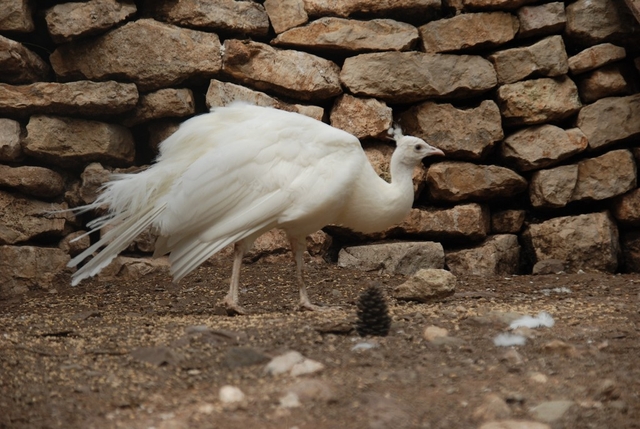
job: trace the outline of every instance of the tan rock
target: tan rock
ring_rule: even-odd
[[[556,34],[560,32],[564,29],[566,22],[565,6],[563,2],[552,2],[534,6],[525,6],[520,8],[517,12],[517,16],[520,22],[520,26],[518,36],[522,38],[552,34]]]
[[[484,242],[472,248],[446,252],[446,265],[454,275],[499,276],[514,274],[518,274],[519,268],[520,246],[518,242],[518,236],[510,234],[502,234],[498,235],[489,236]]]
[[[304,0],[267,0],[263,3],[272,26],[277,34],[279,34],[291,28],[302,25],[308,22],[308,15],[304,8]]]
[[[400,115],[399,120],[405,134],[420,137],[432,145],[444,151],[447,157],[463,159],[482,159],[492,150],[496,143],[504,138],[499,110],[496,104],[490,100],[485,100],[477,108],[458,109],[450,104],[440,104],[428,102],[412,107]]]
[[[618,222],[626,226],[640,226],[640,189],[634,189],[614,199],[611,208],[612,215],[618,220]]]
[[[523,237],[528,246],[532,251],[536,261],[551,259],[556,259],[564,261],[567,272],[575,272],[580,269],[597,270],[615,272],[618,265],[618,255],[620,251],[618,239],[618,231],[615,223],[608,212],[595,213],[554,218],[539,224],[533,224],[526,228]]]
[[[0,297],[10,297],[23,294],[30,290],[45,290],[68,283],[68,279],[63,277],[71,272],[66,266],[70,259],[69,255],[60,249],[31,246],[12,246],[0,245]]]
[[[450,272],[443,269],[435,268],[424,268],[416,271],[414,275],[405,282],[394,289],[393,295],[396,299],[423,302],[431,302],[441,300],[454,294],[457,282],[456,277]],[[429,332],[425,332],[425,339],[430,341],[436,336],[447,336],[447,331],[440,329],[431,329]],[[445,255],[442,255],[443,260]]]
[[[436,53],[458,51],[464,49],[494,47],[508,42],[514,38],[518,31],[519,25],[517,18],[509,13],[501,12],[489,12],[485,13],[470,13],[458,15],[454,17],[432,21],[419,28],[425,53]]]
[[[0,36],[0,81],[7,82],[13,84],[19,84],[30,83],[35,81],[46,80],[51,69],[45,61],[32,51],[28,49],[22,44],[2,36]]]
[[[578,133],[582,134],[578,129],[574,129],[572,136],[564,130],[554,125],[545,124],[526,128],[517,131],[506,138],[501,146],[500,154],[503,159],[509,163],[516,166],[519,171],[526,171],[544,168],[554,165],[565,159],[583,151],[587,148],[588,143],[586,137],[578,138]]]
[[[220,0],[213,1],[201,0],[182,0],[178,1],[166,0],[148,0],[145,5],[149,12],[153,17],[179,26],[255,36],[266,36],[269,29],[269,21],[264,6],[256,2],[250,1]]]
[[[21,142],[25,134],[19,122],[10,119],[0,118],[0,162],[14,162],[19,161],[22,157],[22,153]]]
[[[578,180],[578,164],[573,164],[535,172],[530,179],[529,194],[531,202],[534,207],[538,207],[557,208],[566,206],[572,199],[574,189]]]
[[[632,91],[632,86],[626,79],[622,71],[620,64],[611,64],[595,70],[583,77],[578,83],[578,88],[582,101],[586,103],[592,103],[602,98],[620,95],[630,94]]]
[[[521,229],[524,223],[526,213],[525,210],[503,210],[499,211],[491,212],[491,232],[495,234],[517,234]]]
[[[64,166],[85,164],[94,161],[99,161],[115,165],[128,165],[133,162],[135,154],[135,143],[130,131],[122,126],[94,121],[39,115],[35,115],[30,118],[27,128],[27,136],[24,141],[23,151],[28,155]]]
[[[389,15],[400,16],[419,16],[427,18],[431,17],[435,12],[441,9],[441,0],[382,0],[378,1],[362,0],[339,0],[335,1],[317,0],[304,0],[304,5],[305,9],[309,15],[314,17],[327,16],[332,16],[347,17],[355,13],[369,15],[367,16],[389,17]]]
[[[442,338],[447,337],[449,333],[447,329],[432,325],[425,328],[423,332],[423,337],[426,341],[431,342],[435,342],[438,338]]]
[[[578,0],[566,6],[567,22],[565,32],[570,41],[576,42],[585,45],[592,45],[605,42],[630,39],[631,35],[638,30],[636,22],[623,3],[612,0]]]
[[[61,236],[65,228],[66,218],[66,213],[52,213],[66,208],[66,206],[54,203],[47,203],[0,191],[0,244],[12,244],[21,243],[42,236]]]
[[[406,103],[441,97],[456,98],[471,96],[483,93],[494,87],[497,82],[495,71],[491,63],[479,56],[466,55],[426,54],[415,52],[386,52],[363,54],[346,59],[340,74],[340,79],[353,95],[378,98],[387,102]]]
[[[410,50],[416,43],[419,38],[417,29],[411,25],[388,19],[376,19],[364,21],[330,17],[325,17],[312,22],[305,26],[291,29],[278,35],[271,43],[277,46],[312,49],[322,51],[345,53],[355,53],[373,51],[403,51]]]
[[[330,122],[332,126],[348,132],[360,139],[369,137],[374,138],[384,138],[393,124],[392,109],[382,102],[372,98],[363,99],[351,96],[347,94],[344,94],[339,97],[335,101],[330,114]]]
[[[32,3],[28,0],[3,0],[0,4],[0,31],[4,31],[22,33],[32,32],[35,28],[32,16]]]
[[[610,43],[602,43],[588,48],[569,58],[568,61],[569,69],[573,75],[584,73],[622,59],[626,58],[626,52],[625,48],[614,45]]]
[[[614,97],[601,99],[581,109],[578,115],[576,123],[577,127],[587,136],[590,149],[600,148],[623,140],[632,139],[640,136],[640,94],[636,94],[631,96],[621,97]],[[607,124],[607,126],[602,126],[602,124]]]
[[[186,88],[180,89],[166,88],[150,93],[141,96],[135,109],[125,117],[123,124],[130,127],[136,125],[156,119],[171,117],[175,118],[189,116],[195,114],[195,103],[192,91]]]
[[[103,82],[79,81],[70,83],[41,82],[19,86],[0,84],[0,113],[24,116],[39,113],[49,113],[59,115],[103,116],[122,113],[134,108],[138,100],[138,91],[134,84],[111,81]]]
[[[58,247],[63,251],[72,257],[73,257],[79,254],[83,251],[90,247],[91,243],[90,238],[86,231],[76,231],[66,236],[59,242]]]
[[[117,256],[113,261],[98,274],[98,278],[104,280],[111,279],[117,279],[120,281],[135,281],[150,276],[161,275],[166,276],[170,275],[170,263],[168,257],[154,258],[140,258],[121,256]]]
[[[487,58],[493,63],[496,70],[499,83],[513,83],[524,79],[533,75],[553,77],[563,75],[568,72],[568,58],[566,52],[564,43],[560,35],[548,37],[532,45],[526,47],[514,48],[497,52]]]
[[[454,202],[473,200],[479,200],[484,201],[494,199],[514,196],[527,189],[527,181],[516,173],[506,168],[494,165],[479,165],[463,162],[450,162],[446,161],[431,165],[427,173],[427,182],[429,187],[430,195],[434,198],[441,201]]]
[[[517,125],[530,125],[561,120],[577,112],[582,106],[578,94],[577,88],[573,81],[567,77],[559,77],[554,79],[550,78],[535,79],[511,84],[506,84],[498,88],[497,101],[506,124]]]
[[[59,46],[50,57],[51,64],[58,77],[64,80],[88,79],[93,80],[105,80],[113,78],[131,81],[137,84],[140,91],[148,91],[178,84],[188,78],[210,78],[221,70],[220,42],[216,34],[181,28],[149,19],[142,19],[125,25],[96,38],[71,43]]]
[[[322,100],[336,96],[342,92],[339,79],[339,67],[333,62],[304,52],[289,50],[279,50],[265,44],[246,40],[227,39],[224,44],[224,62],[223,69],[225,73],[243,83],[254,87],[260,90],[269,90],[281,95],[303,100]]]
[[[435,207],[412,209],[407,219],[397,227],[390,230],[388,235],[395,230],[401,232],[403,236],[409,235],[426,239],[442,241],[463,239],[468,240],[476,240],[483,239],[488,234],[490,227],[490,214],[487,207],[476,203],[459,204],[449,208],[439,208]]]
[[[91,0],[86,2],[73,2],[58,4],[46,10],[45,17],[48,31],[55,43],[60,44],[86,36],[98,34],[105,31],[135,14],[137,10],[135,2],[127,0],[123,1],[111,0]]]
[[[19,192],[36,197],[51,198],[60,195],[64,192],[64,179],[58,173],[46,168],[34,166],[29,166],[11,167],[4,165],[0,165],[0,187],[6,187],[14,189]]]
[[[338,266],[368,271],[378,271],[382,273],[412,275],[422,268],[433,268],[442,269],[444,265],[444,251],[441,243],[429,242],[402,242],[400,243],[385,243],[346,247],[340,250],[338,257]]]

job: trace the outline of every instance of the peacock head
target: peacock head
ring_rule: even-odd
[[[397,124],[388,131],[392,139],[396,140],[396,152],[401,156],[403,164],[418,165],[423,158],[431,156],[444,156],[444,152],[437,148],[430,145],[420,138],[412,136],[404,136],[399,126]]]

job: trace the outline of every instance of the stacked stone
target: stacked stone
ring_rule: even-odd
[[[366,240],[401,238],[416,241],[436,240],[444,246],[426,246],[439,254],[428,258],[458,274],[499,275],[530,271],[535,262],[561,260],[566,270],[640,271],[640,197],[636,175],[640,129],[639,26],[621,0],[578,0],[570,2],[535,0],[266,0],[262,3],[230,0],[138,1],[95,0],[58,4],[43,10],[30,0],[4,0],[0,6],[0,289],[3,294],[51,284],[65,269],[66,262],[89,244],[88,237],[75,241],[91,214],[79,218],[59,210],[91,202],[111,171],[130,171],[151,161],[159,143],[186,118],[239,99],[292,111],[326,121],[359,137],[381,177],[388,177],[387,163],[392,149],[384,137],[394,122],[401,123],[405,133],[420,137],[445,151],[447,159],[415,173],[417,205],[404,223]],[[151,252],[153,239],[146,235],[132,247],[132,251]],[[330,234],[345,234],[335,227]]]

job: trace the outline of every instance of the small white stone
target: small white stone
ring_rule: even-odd
[[[279,356],[274,358],[266,365],[265,370],[266,374],[275,375],[282,374],[290,371],[296,363],[297,364],[303,362],[305,358],[299,352],[291,351]]]
[[[442,337],[446,337],[448,336],[448,332],[445,328],[441,328],[436,326],[430,326],[426,328],[425,329],[423,333],[423,338],[428,341],[432,342],[437,338]]]
[[[280,401],[280,406],[284,408],[296,408],[301,406],[298,395],[293,392],[289,392],[284,395],[284,396],[280,398],[279,403]]]
[[[245,400],[245,396],[243,392],[237,387],[229,385],[224,385],[226,386],[221,387],[219,391],[219,397],[220,401],[224,404],[232,404],[239,403]]]
[[[297,376],[314,373],[323,370],[325,366],[321,363],[310,359],[305,359],[301,362],[296,364],[291,368],[290,375],[295,377]]]

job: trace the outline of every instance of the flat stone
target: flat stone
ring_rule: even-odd
[[[494,69],[490,62],[479,56],[467,55],[428,54],[416,52],[384,52],[357,55],[346,59],[340,74],[340,80],[353,95],[378,98],[387,102],[400,103],[416,102],[432,98],[457,98],[474,96],[485,92],[495,87],[497,80]]]
[[[166,0],[156,0],[145,2],[149,13],[156,19],[180,26],[221,32],[263,37],[267,35],[269,30],[269,20],[264,6],[256,2],[250,1],[220,0],[213,1],[203,0],[182,0],[178,1]]]
[[[529,37],[546,35],[559,33],[564,29],[566,22],[565,6],[563,2],[552,2],[540,5],[532,6],[523,6],[517,12],[517,16],[520,22],[518,37],[522,38]]]
[[[498,276],[517,274],[519,270],[520,246],[518,242],[518,236],[511,234],[501,234],[490,236],[482,243],[474,247],[455,251],[450,251],[445,253],[446,265],[454,275]]]
[[[429,268],[423,268],[416,271],[414,275],[408,280],[394,289],[393,295],[396,299],[423,302],[431,302],[441,300],[454,294],[457,282],[456,277],[450,272],[443,269]]]
[[[624,47],[620,47],[609,43],[602,43],[588,48],[569,58],[567,63],[572,74],[576,75],[590,71],[608,64],[614,62],[618,61],[626,57],[626,51]]]
[[[399,116],[399,121],[405,134],[422,138],[430,144],[444,151],[448,158],[453,158],[473,160],[483,159],[491,152],[496,143],[504,139],[499,108],[492,100],[485,100],[476,108],[459,109],[450,104],[439,104],[432,102],[426,102],[412,107]]]
[[[32,17],[32,3],[28,0],[5,0],[0,3],[0,31],[23,33],[28,33],[34,31],[35,27]]]
[[[62,115],[98,116],[119,114],[133,109],[138,101],[138,92],[135,84],[110,81],[102,82],[78,81],[68,83],[40,82],[27,85],[15,86],[0,84],[0,114],[26,116],[38,113]]]
[[[21,142],[25,133],[20,124],[20,123],[12,119],[0,118],[0,162],[14,162],[19,161],[22,157],[22,153]]]
[[[463,162],[456,162],[446,161],[431,165],[427,173],[427,180],[430,195],[437,200],[451,202],[457,202],[471,200],[477,200],[484,201],[494,199],[514,196],[527,189],[527,181],[521,176],[509,169],[494,165],[479,165]]]
[[[358,269],[364,271],[379,271],[384,273],[410,275],[415,273],[422,268],[436,268],[440,269],[444,267],[444,252],[441,244],[433,242],[403,242],[401,243],[385,243],[346,247],[340,250],[338,257],[338,266]]]
[[[330,113],[330,123],[332,126],[346,131],[360,139],[367,138],[384,138],[393,124],[393,120],[392,109],[383,102],[372,98],[365,99],[351,96],[347,94],[343,94],[336,99]]]
[[[581,99],[586,103],[592,103],[602,98],[629,94],[633,92],[632,85],[625,77],[620,64],[611,64],[595,70],[583,76],[578,83],[578,87]]]
[[[58,44],[65,43],[83,37],[102,33],[130,17],[138,11],[133,1],[99,0],[91,0],[86,2],[73,2],[58,4],[46,10],[45,19],[49,33],[53,41]]]
[[[23,294],[30,290],[46,290],[69,282],[64,277],[71,272],[66,266],[70,259],[69,255],[60,249],[31,246],[16,246],[0,245],[0,297],[6,298]]]
[[[575,83],[567,77],[559,77],[557,78],[543,78],[523,81],[511,84],[506,84],[498,88],[497,99],[501,112],[506,123],[512,125],[530,125],[558,121],[566,118],[579,111],[582,106]]]
[[[109,124],[101,122],[40,115],[35,115],[30,118],[27,128],[27,136],[24,141],[24,152],[28,155],[63,166],[76,166],[95,161],[116,165],[128,165],[133,162],[135,154],[135,143],[130,131],[126,128],[119,125]]]
[[[603,147],[624,140],[636,138],[640,135],[640,94],[635,94],[630,96],[605,98],[586,106],[580,110],[576,122],[577,127],[587,136],[590,150]],[[606,128],[601,124],[607,124]]]
[[[46,168],[34,166],[29,166],[11,167],[4,165],[0,165],[0,187],[6,187],[11,188],[21,193],[37,197],[52,198],[62,194],[64,191],[64,180],[62,176],[55,172]]]
[[[345,18],[325,17],[314,21],[303,27],[293,28],[278,35],[271,43],[277,46],[310,49],[320,51],[348,54],[375,51],[403,51],[410,50],[417,42],[419,38],[418,31],[414,26],[389,19],[374,19],[366,21],[343,19]]]
[[[578,0],[566,6],[567,23],[564,32],[570,41],[584,45],[593,45],[605,42],[631,40],[634,33],[638,31],[638,25],[623,3],[612,0]]]
[[[492,47],[496,47],[513,40],[518,31],[519,25],[518,19],[510,13],[500,12],[463,13],[454,17],[436,20],[419,27],[420,36],[423,42],[424,51],[428,53],[436,53]]]
[[[568,411],[570,407],[574,405],[574,401],[564,400],[560,400],[558,401],[551,401],[543,402],[533,407],[529,411],[531,416],[537,420],[547,423],[551,423],[558,420]]]
[[[487,422],[481,425],[478,429],[551,429],[551,426],[544,423],[532,421],[518,420],[501,420],[497,421],[493,421]]]
[[[331,61],[306,53],[298,51],[277,49],[265,44],[246,40],[227,39],[224,44],[224,72],[239,81],[260,90],[272,91],[277,94],[301,100],[322,100],[336,96],[342,92],[339,79],[340,68]]]
[[[491,232],[495,234],[517,234],[521,229],[524,223],[526,213],[525,210],[503,210],[499,211],[495,211],[491,213]]]
[[[132,257],[118,256],[96,276],[104,280],[135,281],[150,276],[157,276],[159,275],[166,276],[170,275],[170,263],[168,257],[154,258]]]
[[[611,210],[613,215],[622,225],[629,226],[640,226],[640,189],[634,189],[616,198],[612,203]]]
[[[68,208],[64,205],[40,201],[27,198],[18,195],[0,191],[0,244],[18,244],[44,236],[53,237],[59,237],[63,235],[68,213],[51,213]]]
[[[129,127],[153,120],[170,117],[175,118],[190,116],[195,113],[195,103],[193,94],[190,89],[183,89],[165,88],[141,96],[136,107],[124,119],[123,124]]]
[[[542,275],[557,274],[565,271],[565,265],[562,260],[554,259],[548,259],[539,261],[533,266],[532,273],[534,275]]]
[[[332,16],[347,17],[355,13],[370,16],[385,17],[411,17],[420,16],[426,19],[441,9],[441,0],[405,0],[383,1],[359,0],[339,0],[335,1],[317,0],[304,0],[304,8],[311,17]]]
[[[50,67],[42,58],[22,44],[0,35],[0,81],[6,82],[12,84],[24,84],[47,79],[50,71]]]
[[[487,206],[474,203],[456,205],[450,208],[442,208],[432,207],[416,209],[412,209],[407,219],[397,227],[388,232],[398,231],[407,235],[434,240],[458,240],[462,239],[476,241],[485,238],[490,229],[490,215]]]
[[[117,79],[136,83],[140,91],[149,91],[175,85],[187,79],[202,78],[211,78],[221,70],[221,47],[218,36],[211,33],[182,28],[148,19],[142,19],[126,24],[98,37],[65,44],[58,47],[49,58],[57,76],[63,80],[76,80],[80,79],[99,80]]]
[[[304,0],[267,0],[263,3],[272,26],[277,34],[279,34],[291,28],[302,25],[308,22],[308,16],[304,6]]]

